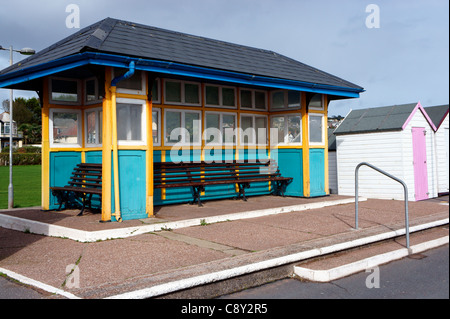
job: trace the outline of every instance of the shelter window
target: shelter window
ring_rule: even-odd
[[[85,93],[85,105],[98,103],[100,102],[102,98],[99,94],[98,86],[98,82],[96,78],[91,78],[84,81]]]
[[[97,108],[93,109],[89,109],[85,111],[86,141],[86,147],[92,147],[101,146],[102,144],[103,112],[101,108]]]
[[[310,114],[309,117],[309,140],[310,144],[314,145],[323,145],[324,143],[324,116],[320,114]]]
[[[242,109],[250,109],[263,110],[261,111],[267,110],[267,94],[265,91],[248,89],[241,89],[240,92],[240,101],[241,105],[240,105]]]
[[[160,126],[161,128],[160,121],[161,123],[160,114],[160,109],[156,108],[153,108],[152,111],[152,133],[153,145],[155,146],[159,146],[161,145],[160,136],[161,132]]]
[[[206,106],[213,107],[221,107],[236,108],[236,93],[235,95],[236,89],[233,87],[229,87],[213,85],[205,85],[205,102]]]
[[[318,94],[314,94],[311,98],[310,102],[309,103],[309,109],[319,110],[323,110],[324,109],[323,96],[324,95]]]
[[[182,81],[169,80],[165,80],[164,93],[166,103],[175,104],[193,105],[200,106],[200,87],[199,83]]]
[[[81,147],[81,110],[57,109],[50,109],[49,134],[51,147]]]
[[[75,79],[50,78],[50,102],[54,104],[68,104],[79,105],[81,102],[81,88],[80,81]]]
[[[161,103],[160,92],[160,79],[158,78],[153,81],[152,90],[152,103],[156,103],[159,104]]]
[[[241,114],[241,136],[240,140],[241,144],[246,145],[267,145],[268,138],[267,129],[267,117],[258,115],[248,114]]]
[[[285,90],[281,90],[277,91],[273,91],[271,94],[271,110],[294,109],[299,109],[301,106],[301,94],[299,91]]]
[[[146,141],[145,118],[146,120],[145,109],[146,102],[132,99],[126,99],[118,98],[116,107],[117,125],[117,138],[120,145],[145,145]]]
[[[165,145],[172,145],[179,143],[186,145],[200,145],[201,141],[200,139],[201,135],[201,111],[191,111],[170,109],[166,109],[164,118],[165,120]]]
[[[135,70],[134,74],[130,78],[122,80],[117,83],[117,92],[122,93],[131,94],[146,95],[146,80],[145,73],[140,70]],[[113,78],[124,75],[129,70],[124,68],[113,68]]]
[[[284,145],[293,144],[301,144],[301,115],[282,115],[280,116],[271,116],[271,143],[278,144],[286,144]]]
[[[234,145],[236,142],[236,114],[232,113],[206,112],[205,117],[205,125],[204,138],[206,143],[212,145]]]

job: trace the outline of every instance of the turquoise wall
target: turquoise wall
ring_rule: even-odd
[[[286,196],[291,196],[300,197],[304,196],[303,183],[303,149],[278,149],[278,165],[282,176],[287,177],[292,177],[293,179],[291,183],[287,187],[285,193]]]
[[[326,195],[325,186],[325,158],[324,149],[310,149],[310,196],[313,197],[322,196]]]

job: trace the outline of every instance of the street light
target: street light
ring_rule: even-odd
[[[13,160],[13,129],[13,91],[14,90],[10,89],[10,127],[9,150],[9,175],[8,198],[8,209],[12,209],[14,201],[13,184],[12,164]],[[0,50],[10,50],[10,66],[14,65],[13,64],[13,51],[19,53],[23,55],[31,55],[35,54],[35,50],[28,48],[24,48],[21,50],[14,50],[12,46],[9,47],[9,49],[5,48],[0,45]]]

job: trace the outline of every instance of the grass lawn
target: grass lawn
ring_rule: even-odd
[[[14,207],[17,208],[22,207],[41,206],[41,165],[31,165],[25,166],[13,166],[13,177],[14,199]],[[8,206],[8,196],[9,174],[9,166],[0,166],[0,209],[6,209]]]

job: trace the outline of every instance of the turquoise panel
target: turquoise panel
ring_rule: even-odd
[[[85,152],[85,162],[88,163],[102,164],[102,151],[89,151]]]
[[[146,152],[144,151],[130,150],[121,150],[118,152],[119,162],[119,175],[120,187],[119,185],[121,216],[123,220],[129,220],[134,219],[147,218],[146,209],[146,168],[145,164]],[[115,212],[114,185],[114,162],[112,168],[112,183],[111,187],[112,195],[112,211]],[[114,215],[111,219],[115,220]]]
[[[74,167],[81,162],[81,152],[50,152],[50,167],[49,171],[50,177],[49,179],[50,183],[50,187],[57,186],[63,186],[67,185],[71,175]],[[50,193],[50,205],[49,209],[56,209],[59,207],[59,203],[57,203],[56,197]]]
[[[325,186],[325,168],[324,149],[310,149],[310,159],[309,157],[310,165],[310,196],[313,197],[322,196],[326,195]]]
[[[276,154],[272,149],[271,155],[277,162],[281,173],[283,177],[292,177],[293,179],[291,183],[286,187],[285,195],[290,196],[300,197],[304,196],[303,183],[303,158],[302,149],[278,149]]]

